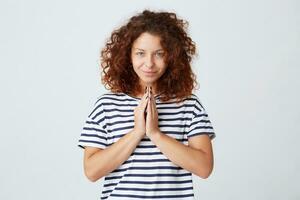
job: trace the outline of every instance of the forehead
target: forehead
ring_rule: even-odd
[[[161,42],[160,43],[161,39],[159,36],[155,35],[146,32],[144,33],[143,33],[134,41],[132,46],[134,50],[135,49],[150,50],[157,50],[162,49]]]

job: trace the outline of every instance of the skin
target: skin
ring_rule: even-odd
[[[84,170],[87,178],[93,182],[108,174],[120,166],[126,161],[139,143],[142,138],[146,135],[154,143],[167,158],[177,165],[204,179],[209,177],[213,169],[213,153],[211,141],[208,135],[204,134],[192,137],[188,139],[188,146],[183,144],[175,139],[161,132],[158,125],[158,112],[156,106],[155,95],[157,86],[156,81],[162,76],[166,69],[166,64],[164,60],[165,53],[162,48],[159,37],[145,32],[138,37],[132,45],[131,58],[134,70],[140,79],[140,84],[146,89],[144,94],[140,94],[141,99],[138,105],[134,110],[134,126],[133,130],[126,134],[115,143],[104,149],[89,147],[85,147],[84,164]],[[144,71],[151,71],[155,73],[149,75]],[[145,111],[148,112],[145,118]]]
[[[147,85],[149,87],[151,86],[153,94],[156,94],[157,88],[156,82],[164,73],[167,67],[164,59],[166,54],[160,43],[160,37],[145,32],[140,35],[134,42],[131,49],[131,59],[134,71],[139,76],[140,84],[144,89]],[[150,74],[144,72],[155,72]],[[143,94],[140,94],[139,97],[143,97]]]

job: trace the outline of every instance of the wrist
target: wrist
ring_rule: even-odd
[[[141,138],[143,138],[145,134],[146,133],[143,133],[135,128],[131,131],[132,134]]]
[[[160,140],[160,139],[162,135],[163,134],[159,131],[158,131],[154,133],[153,133],[149,136],[150,140],[154,142],[155,143]]]

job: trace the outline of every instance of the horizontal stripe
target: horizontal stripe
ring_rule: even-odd
[[[86,134],[82,133],[81,136],[92,137],[96,137],[101,139],[106,140],[106,137],[100,136],[96,134]]]
[[[179,167],[165,166],[158,166],[156,167],[130,167],[122,169],[117,169],[112,172],[112,173],[117,172],[131,170],[148,170],[161,169],[165,169],[178,170],[183,169]]]
[[[183,174],[177,173],[159,173],[149,174],[141,173],[137,174],[139,173],[133,174],[125,174],[121,177],[142,177],[140,178],[147,177],[158,177],[156,178],[161,177],[184,177],[189,176],[187,177],[191,176],[191,173],[187,172],[189,173],[181,173]],[[121,176],[119,176],[112,174],[110,174],[112,175],[108,177],[108,175],[105,179],[107,180],[119,178]]]
[[[179,198],[181,199],[185,197],[194,196],[193,194],[181,195],[166,195],[152,196],[136,195],[125,195],[115,194],[111,194],[111,196],[122,197],[138,198],[143,199],[156,199],[171,198]]]
[[[154,185],[159,184],[177,184],[192,183],[192,179],[188,179],[190,180],[178,181],[120,181],[120,183],[133,184],[151,184],[149,185],[156,184]]]
[[[161,177],[159,176],[164,177],[176,177],[185,176],[189,176],[192,174],[188,173],[184,173],[186,174],[125,174],[124,177]]]
[[[160,155],[163,153],[161,152],[136,152],[132,153],[132,155]]]
[[[180,125],[180,124],[178,125],[174,124],[170,125],[167,124],[163,125],[159,125],[160,128],[166,127],[181,128],[190,127],[187,125]],[[127,126],[113,129],[109,130],[106,131],[108,132],[113,132],[121,130],[133,129],[134,128],[133,124],[132,126]]]
[[[189,190],[193,190],[193,188],[192,187],[178,188],[155,188],[151,189],[137,188],[128,188],[116,187],[115,190],[131,191],[178,191]]]
[[[104,145],[106,146],[106,144],[101,142],[94,141],[90,140],[79,140],[79,143],[87,144],[90,143],[94,143]]]
[[[105,134],[107,133],[103,130],[98,128],[94,128],[84,127],[83,130],[86,131],[91,131],[92,130],[97,132],[101,132]]]
[[[178,181],[120,181],[119,183],[122,184],[134,184],[151,185],[167,185],[165,184],[172,185],[183,184],[188,183],[192,183],[192,182],[191,178],[190,180]],[[118,183],[110,183],[108,184],[104,184],[103,187],[106,188],[108,187],[117,185]]]
[[[152,162],[150,163],[159,162],[171,162],[167,159],[135,159],[131,160],[128,160],[124,162],[124,164],[133,162],[138,163],[138,162],[143,163],[147,163]]]
[[[198,126],[200,127],[195,127],[193,130],[193,131],[199,129],[201,129],[203,132],[203,129],[213,129],[213,127],[209,126]],[[192,131],[188,132],[189,133]]]
[[[198,120],[200,121],[195,121],[191,123],[189,127],[190,127],[197,124],[202,123],[210,123],[210,120]]]
[[[178,122],[182,123],[182,121],[187,121],[193,119],[191,118],[173,118],[165,119],[159,118],[158,120],[159,122],[172,121],[170,122],[174,121],[180,123]],[[108,123],[105,125],[110,126],[121,124],[128,123],[132,123],[135,121],[133,120],[119,120],[117,121],[112,123]]]

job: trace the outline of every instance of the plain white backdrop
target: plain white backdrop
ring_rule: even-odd
[[[199,56],[193,61],[193,69],[197,75],[200,88],[196,93],[206,108],[216,132],[216,137],[213,141],[215,161],[214,171],[207,180],[193,176],[196,200],[280,200],[284,199],[295,200],[300,199],[299,184],[300,175],[299,126],[300,117],[299,104],[300,68],[299,64],[300,28],[299,0],[274,0],[182,1],[176,0],[154,1],[91,1],[57,0],[48,1],[28,0],[0,0],[0,82],[1,100],[0,109],[1,137],[0,154],[1,158],[0,171],[0,199],[7,200],[21,199],[26,200],[68,200],[99,199],[102,185],[102,180],[95,183],[89,182],[83,172],[83,151],[76,145],[84,122],[97,97],[106,91],[100,82],[99,56],[100,50],[113,30],[126,22],[128,18],[146,8],[157,10],[174,11],[180,17],[189,21],[189,34],[196,43]]]

